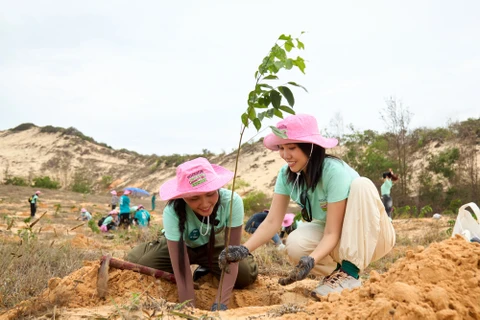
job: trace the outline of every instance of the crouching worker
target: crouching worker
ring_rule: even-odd
[[[271,239],[274,243],[276,247],[279,251],[285,250],[285,246],[282,241],[285,234],[289,234],[296,229],[296,223],[294,220],[295,215],[292,213],[287,213],[282,223],[282,227],[280,235],[276,232]],[[245,225],[245,231],[250,234],[254,233],[267,216],[269,211],[268,209],[262,210],[264,211],[253,214],[248,220]]]
[[[375,186],[369,179],[362,177],[345,162],[333,156],[326,154],[326,150],[337,145],[338,140],[321,137],[316,120],[313,116],[296,114],[288,117],[278,123],[277,128],[284,131],[286,138],[271,133],[264,138],[263,143],[269,150],[278,150],[279,154],[286,162],[279,172],[269,213],[257,230],[242,246],[229,247],[228,254],[222,251],[219,262],[222,267],[231,262],[237,262],[264,243],[268,242],[282,223],[291,199],[295,201],[302,209],[303,223],[287,237],[286,250],[291,261],[296,265],[287,277],[279,280],[280,285],[287,285],[306,278],[310,272],[325,277],[310,294],[316,298],[336,292],[361,286],[359,275],[370,263],[386,255],[395,245],[395,231],[386,213]]]
[[[110,214],[104,218],[100,219],[99,223],[100,229],[103,232],[107,232],[115,228],[117,224],[118,212],[119,211],[113,210],[108,213]]]
[[[231,180],[234,174],[223,167],[211,164],[204,158],[198,158],[179,165],[176,172],[176,178],[168,181],[160,187],[160,195],[161,199],[168,202],[163,212],[163,219],[165,234],[157,241],[139,245],[128,254],[126,260],[174,274],[177,285],[180,303],[188,301],[195,307],[195,298],[193,280],[190,269],[190,264],[196,264],[200,266],[194,274],[211,272],[218,279],[222,273],[217,262],[220,254],[225,247],[226,235],[229,230],[231,191],[221,188]],[[219,291],[216,300],[212,304],[211,310],[226,310],[234,287],[239,289],[247,287],[255,281],[258,273],[257,266],[252,255],[247,255],[243,261],[230,264],[230,273],[225,274],[222,288],[220,304],[217,304]],[[244,215],[243,201],[239,195],[234,192],[232,211],[232,216],[229,245],[240,245]]]

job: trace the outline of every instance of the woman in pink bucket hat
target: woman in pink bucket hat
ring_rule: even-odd
[[[310,115],[300,114],[290,116],[277,123],[277,129],[285,132],[286,140],[272,133],[264,137],[264,145],[271,150],[278,150],[280,155],[287,163],[278,174],[271,206],[268,216],[253,235],[242,245],[229,249],[228,256],[222,251],[219,261],[222,268],[228,263],[241,260],[261,245],[269,241],[284,219],[290,200],[296,201],[302,209],[303,222],[287,237],[286,248],[288,256],[297,265],[287,277],[279,280],[280,284],[287,285],[299,280],[305,279],[310,272],[325,277],[310,294],[317,299],[332,292],[339,292],[346,288],[360,287],[359,272],[363,270],[372,262],[386,255],[395,245],[395,232],[374,184],[369,179],[362,177],[353,169],[339,158],[326,154],[326,150],[337,145],[338,140],[322,137],[319,131],[316,119]]]
[[[160,188],[160,198],[168,202],[163,212],[164,236],[157,241],[137,246],[127,256],[127,260],[136,263],[168,272],[173,272],[176,279],[180,303],[189,300],[195,307],[194,280],[209,272],[219,279],[221,272],[217,260],[220,253],[225,247],[225,235],[228,229],[230,216],[231,191],[221,188],[232,180],[234,173],[220,166],[212,164],[205,158],[197,158],[177,166],[176,177],[164,183]],[[226,310],[230,299],[233,288],[243,288],[253,283],[256,279],[258,273],[256,264],[252,255],[246,255],[244,261],[230,265],[230,273],[225,274],[220,304],[213,303],[211,310]],[[235,192],[233,198],[230,245],[240,245],[244,215],[243,200]],[[191,264],[199,265],[192,278],[189,274]]]

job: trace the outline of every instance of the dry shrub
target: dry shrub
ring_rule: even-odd
[[[57,277],[61,278],[82,267],[84,260],[96,260],[100,254],[99,252],[81,250],[68,245],[63,245],[59,247],[50,246],[35,239],[32,240],[21,244],[2,241],[0,244],[0,276],[0,309],[12,307],[22,301],[37,295],[42,291],[47,288],[48,280],[53,277]]]

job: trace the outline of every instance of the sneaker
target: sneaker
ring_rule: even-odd
[[[282,243],[280,244],[276,247],[278,251],[282,251],[285,250],[286,246]]]
[[[336,292],[340,292],[346,289],[352,289],[358,287],[362,284],[360,279],[356,279],[346,273],[341,269],[336,271],[322,280],[317,288],[311,292],[312,297],[319,299],[319,297],[328,295],[329,293]]]

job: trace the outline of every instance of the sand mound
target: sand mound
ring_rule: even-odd
[[[372,270],[370,278],[361,288],[339,294],[332,294],[316,303],[304,294],[314,288],[316,283],[310,280],[301,281],[285,287],[278,285],[276,279],[260,276],[257,282],[247,290],[235,290],[228,311],[222,312],[222,319],[251,318],[255,316],[281,317],[287,319],[301,318],[338,319],[480,319],[480,245],[475,243],[467,243],[460,237],[433,244],[427,249],[420,247],[407,253],[406,257],[393,264],[389,271],[382,275]],[[99,262],[87,262],[84,267],[62,279],[54,278],[49,281],[48,288],[39,296],[32,301],[23,302],[2,317],[6,319],[14,319],[19,313],[49,305],[64,306],[71,315],[75,308],[83,309],[115,304],[119,306],[131,303],[133,295],[158,299],[164,299],[170,302],[178,302],[176,286],[164,280],[159,280],[133,272],[110,268],[108,285],[109,291],[107,299],[101,300],[96,293],[96,285]],[[192,312],[204,315],[214,300],[216,291],[213,279],[207,276],[205,282],[196,290],[197,308]],[[148,309],[148,305],[144,304],[143,310]]]

